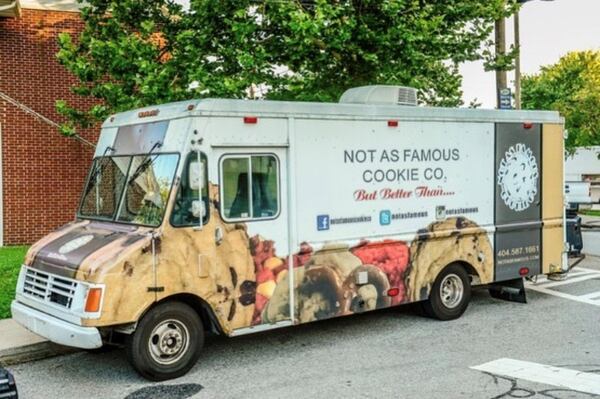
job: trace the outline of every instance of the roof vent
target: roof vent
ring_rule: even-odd
[[[400,105],[411,106],[417,106],[417,90],[409,87],[385,85],[372,85],[352,88],[345,91],[340,98],[339,103],[360,104]]]

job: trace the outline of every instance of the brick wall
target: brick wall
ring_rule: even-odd
[[[2,160],[4,245],[32,243],[55,228],[73,219],[78,205],[80,194],[93,154],[92,148],[73,139],[62,137],[57,130],[25,113],[14,106],[0,100],[0,125],[2,137]],[[76,81],[55,59],[57,35],[61,32],[77,33],[83,28],[78,13],[23,9],[22,18],[0,18],[0,90],[15,99],[55,121],[61,121],[55,110],[55,100],[66,99],[76,104],[89,105],[90,100],[75,96],[67,89]],[[94,143],[98,134],[96,130],[81,133]]]

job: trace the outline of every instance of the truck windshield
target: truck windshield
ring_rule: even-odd
[[[179,154],[147,154],[131,156],[110,156],[95,158],[88,181],[83,193],[79,213],[79,217],[94,219],[108,220],[156,227],[162,222],[173,181],[179,158]]]

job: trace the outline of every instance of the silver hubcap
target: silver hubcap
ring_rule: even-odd
[[[442,303],[445,307],[450,309],[454,308],[459,305],[462,299],[464,292],[464,286],[462,281],[459,276],[454,274],[450,274],[445,276],[441,283],[440,288],[440,295]]]
[[[187,327],[178,320],[171,319],[162,322],[155,327],[152,332],[148,344],[150,354],[153,360],[160,364],[165,365],[173,364],[182,358],[188,349],[189,345],[189,333]]]

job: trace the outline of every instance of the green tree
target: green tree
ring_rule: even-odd
[[[569,133],[566,145],[567,151],[573,151],[575,147],[583,146],[600,145],[600,51],[571,52],[561,58],[556,64],[542,67],[540,74],[525,76],[522,81],[522,100],[524,109],[558,110],[565,119],[565,126]]]
[[[77,126],[87,127],[111,113],[142,106],[190,98],[214,97],[243,98],[253,97],[249,88],[268,87],[266,98],[292,100],[336,101],[346,88],[369,84],[396,84],[417,87],[421,102],[433,105],[454,106],[461,104],[459,63],[484,58],[489,63],[493,62],[489,38],[495,19],[510,14],[516,6],[513,1],[495,0],[469,0],[453,2],[438,0],[192,0],[188,12],[172,0],[87,0],[82,12],[85,29],[77,39],[63,33],[59,39],[58,60],[80,80],[73,92],[96,98],[99,104],[87,109],[75,109],[64,101],[57,101],[57,109],[70,120],[62,129],[65,134],[72,133]],[[189,89],[191,82],[196,82],[193,90]]]
[[[460,87],[462,80],[457,67],[462,62],[485,58],[488,65],[495,64],[490,49],[493,43],[488,39],[495,19],[510,14],[516,5],[502,1],[387,0],[338,1],[318,0],[301,2],[295,1],[267,2],[261,10],[266,15],[272,52],[278,55],[276,61],[288,67],[295,73],[270,93],[271,98],[329,101],[336,101],[346,88],[377,83],[407,85],[418,89],[421,101],[430,105],[457,106],[462,104]]]

